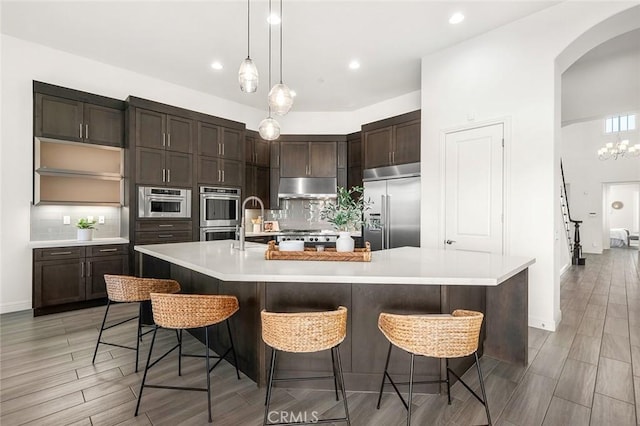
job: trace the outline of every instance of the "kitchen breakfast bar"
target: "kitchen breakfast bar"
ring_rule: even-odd
[[[142,277],[172,278],[181,283],[183,293],[236,295],[241,309],[230,319],[240,370],[260,386],[265,385],[269,351],[261,338],[260,310],[286,312],[332,310],[344,305],[348,310],[347,337],[340,347],[347,389],[355,391],[378,391],[389,343],[376,326],[380,312],[407,314],[450,313],[457,308],[483,312],[485,317],[480,338],[479,353],[507,362],[522,365],[527,364],[528,267],[536,261],[531,258],[504,256],[473,252],[406,247],[372,252],[372,262],[350,262],[265,260],[266,245],[247,242],[246,251],[239,251],[230,240],[135,246],[139,256],[139,272]],[[285,377],[301,377],[331,371],[331,358],[325,353],[298,354],[290,357],[284,352],[278,359],[278,371]],[[416,381],[439,379],[443,373],[444,361],[420,357],[416,362]],[[396,349],[389,365],[389,373],[400,378],[408,376],[409,355]],[[229,345],[226,327],[211,330],[210,346],[215,351],[222,354]],[[451,360],[450,365],[457,374],[462,374],[472,363],[472,358]],[[319,382],[290,382],[286,385],[332,389],[333,383]],[[436,385],[422,385],[415,390],[431,393],[439,391]],[[194,329],[192,335],[204,342],[202,332]],[[234,362],[230,353],[226,360]]]

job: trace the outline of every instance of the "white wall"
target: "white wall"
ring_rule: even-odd
[[[640,180],[640,157],[630,158],[611,159],[604,161],[598,159],[597,150],[607,142],[616,140],[616,136],[605,135],[603,131],[604,127],[603,118],[569,125],[562,128],[561,139],[561,155],[564,163],[565,179],[571,185],[570,204],[572,218],[584,221],[580,228],[583,249],[584,253],[601,253],[608,240],[608,231],[603,228],[603,183],[635,181]],[[629,139],[631,144],[640,143],[639,130],[629,132],[623,137]]]
[[[608,199],[605,204],[607,211],[609,223],[609,228],[623,228],[628,230],[633,233],[638,233],[640,224],[640,182],[631,184],[614,184],[610,185],[609,190]],[[611,204],[617,200],[623,203],[622,209],[612,209]]]
[[[251,108],[160,80],[5,35],[1,35],[1,58],[1,107],[0,119],[3,124],[0,137],[0,313],[31,308],[31,286],[30,209],[32,186],[32,144],[33,130],[32,81],[36,80],[122,100],[131,95],[246,123],[249,129],[256,129],[267,112]],[[418,92],[355,111],[339,113],[292,113],[281,121],[283,133],[307,133],[344,134],[359,130],[362,123],[414,110],[420,107]]]
[[[559,303],[559,268],[555,253],[562,248],[557,220],[559,201],[559,157],[554,141],[559,127],[559,73],[556,68],[556,58],[568,45],[591,27],[631,5],[607,3],[564,2],[485,34],[423,58],[422,63],[422,117],[422,198],[421,245],[429,247],[441,247],[443,239],[443,181],[444,133],[449,129],[485,122],[505,119],[507,123],[505,142],[506,181],[505,200],[506,254],[536,257],[536,264],[529,269],[529,325],[554,330],[561,318]]]

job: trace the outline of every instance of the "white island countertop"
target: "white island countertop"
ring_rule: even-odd
[[[372,252],[372,262],[297,261],[283,260],[265,260],[266,245],[255,243],[247,243],[245,252],[232,248],[233,240],[216,241],[145,245],[136,245],[134,249],[140,253],[151,256],[224,281],[280,282],[342,283],[445,285],[470,285],[495,286],[505,281],[535,263],[535,258],[496,255],[474,252],[407,247]]]

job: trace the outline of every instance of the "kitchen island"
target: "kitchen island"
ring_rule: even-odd
[[[342,304],[349,309],[347,337],[340,347],[348,390],[375,391],[380,383],[388,342],[377,329],[377,319],[380,312],[405,313],[449,313],[458,308],[485,312],[485,320],[480,339],[480,352],[501,360],[522,365],[527,364],[528,267],[536,261],[530,258],[500,256],[480,253],[404,247],[372,252],[372,262],[341,262],[264,260],[265,245],[248,243],[244,253],[233,247],[234,242],[226,240],[141,246],[134,247],[140,256],[140,276],[173,278],[180,282],[185,293],[237,295],[241,309],[232,319],[239,368],[260,385],[265,383],[268,352],[260,336],[260,310],[293,311],[331,310]],[[316,375],[318,371],[331,371],[330,357],[326,353],[280,356],[278,369],[284,377]],[[425,358],[416,363],[416,380],[429,380],[441,377],[444,362]],[[391,373],[402,376],[408,373],[408,355],[398,350],[394,352],[389,368]],[[221,327],[219,333],[213,329],[212,349],[219,351],[228,345],[226,329]],[[451,361],[453,369],[462,374],[472,362],[468,359]],[[332,383],[313,383],[301,382],[303,386],[330,388]],[[435,392],[437,388],[427,384],[422,391]],[[198,330],[193,335],[203,340]]]

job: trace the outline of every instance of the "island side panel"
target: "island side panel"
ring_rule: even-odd
[[[352,324],[354,312],[352,308],[351,289],[350,284],[320,283],[265,283],[265,310],[279,312],[302,312],[335,310],[339,306],[344,306],[348,309],[347,336],[340,346],[340,353],[344,372],[351,371]],[[330,350],[314,353],[292,353],[279,352],[277,360],[277,372],[276,377],[298,377],[328,375],[332,373]],[[333,380],[318,380],[320,381],[284,382],[282,386],[289,387],[299,387],[317,389],[333,389]],[[265,377],[271,355],[271,349],[267,348],[265,352],[265,362],[263,366]]]
[[[404,314],[425,314],[441,312],[441,286],[432,286],[389,284],[352,284],[353,311],[352,330],[353,335],[352,370],[346,375],[345,380],[348,389],[363,391],[378,391],[382,379],[389,342],[378,328],[378,318],[381,312]],[[394,346],[389,365],[389,373],[396,381],[405,382],[409,379],[410,354]],[[433,358],[417,357],[415,361],[415,381],[436,380],[440,378],[439,361]],[[415,392],[438,393],[438,385],[415,385]],[[393,392],[392,386],[385,386],[385,392]]]
[[[526,366],[528,362],[528,268],[527,268],[499,285],[486,288],[487,311],[486,313],[487,335],[484,345],[484,353],[489,356],[507,362]]]

